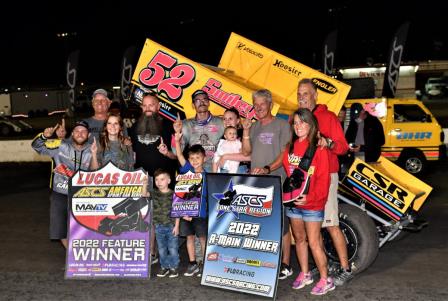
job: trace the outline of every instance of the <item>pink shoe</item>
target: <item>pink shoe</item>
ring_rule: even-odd
[[[299,274],[293,283],[292,288],[295,289],[300,289],[314,282],[311,274],[310,272],[306,273],[300,272]]]
[[[319,281],[312,290],[311,293],[311,294],[316,295],[323,295],[330,291],[331,291],[335,289],[335,286],[332,278],[330,277],[326,278],[321,278]]]

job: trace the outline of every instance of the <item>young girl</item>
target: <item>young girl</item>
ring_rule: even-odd
[[[104,128],[100,136],[99,146],[95,138],[92,147],[92,160],[91,169],[97,169],[107,164],[109,161],[115,164],[118,168],[126,170],[134,170],[134,154],[131,147],[124,144],[124,139],[123,133],[124,125],[120,115],[110,114],[105,121]]]
[[[245,156],[239,151],[237,152],[229,153],[225,153],[220,156],[218,163],[218,167],[222,167],[229,160],[231,160],[240,162],[237,172],[245,174],[250,170],[250,156]],[[225,110],[223,117],[223,123],[226,128],[230,126],[235,128],[237,131],[237,137],[241,142],[242,136],[242,129],[240,126],[240,116],[238,110],[233,107]]]
[[[293,126],[294,132],[292,141],[289,148],[285,151],[283,159],[283,165],[289,178],[299,166],[300,162],[303,158],[309,146],[316,147],[314,155],[308,170],[300,170],[304,177],[303,183],[308,182],[309,188],[293,198],[294,207],[286,209],[286,214],[290,219],[292,230],[296,243],[296,251],[298,258],[301,271],[291,287],[294,289],[300,289],[312,283],[313,279],[308,267],[308,246],[309,246],[318,269],[320,273],[321,279],[312,290],[310,294],[323,295],[335,288],[333,281],[328,275],[327,264],[327,259],[323,249],[320,233],[324,215],[324,209],[328,194],[330,182],[328,151],[326,148],[317,147],[317,141],[318,125],[316,120],[312,113],[307,109],[300,109],[293,114]]]
[[[237,139],[237,129],[232,126],[228,126],[224,132],[224,136],[225,140],[221,139],[218,145],[217,150],[215,153],[213,161],[213,172],[230,173],[237,173],[240,162],[232,160],[226,160],[221,168],[219,165],[220,157],[225,154],[234,153],[241,153],[241,145],[242,147],[241,141]]]

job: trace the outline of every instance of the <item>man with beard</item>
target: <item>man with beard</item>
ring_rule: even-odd
[[[50,239],[56,239],[60,240],[65,248],[67,248],[67,237],[68,187],[69,178],[78,170],[89,170],[92,156],[90,144],[88,144],[89,130],[88,124],[84,121],[80,121],[76,123],[71,135],[72,139],[62,140],[58,145],[51,146],[45,142],[53,135],[58,126],[47,128],[32,141],[32,146],[35,151],[42,155],[47,155],[52,157],[54,167],[52,179],[52,192],[50,196]]]
[[[173,125],[176,132],[182,132],[183,146],[191,146],[197,144],[201,145],[206,150],[206,161],[204,165],[205,172],[212,172],[212,161],[217,148],[217,146],[224,132],[224,125],[222,119],[211,114],[209,110],[210,103],[208,95],[204,90],[196,90],[192,95],[193,106],[196,112],[196,116],[192,118],[182,121],[178,118]]]
[[[143,94],[141,105],[142,113],[138,120],[133,125],[129,132],[132,143],[132,147],[135,153],[135,169],[142,168],[147,172],[150,177],[154,177],[154,172],[158,169],[163,169],[169,173],[171,179],[170,188],[174,190],[175,178],[175,174],[177,166],[177,158],[173,153],[168,151],[171,147],[171,136],[173,132],[173,127],[171,122],[159,115],[160,105],[158,97],[153,92],[148,92]],[[159,262],[156,256],[155,239],[155,234],[154,227],[152,227],[151,238],[151,265]],[[148,187],[149,192],[154,187]]]
[[[136,155],[135,168],[142,168],[152,177],[157,169],[162,168],[170,173],[172,189],[175,182],[175,174],[177,166],[177,158],[172,152],[166,151],[171,148],[171,136],[173,132],[173,127],[171,122],[159,115],[160,105],[158,97],[152,93],[144,93],[142,99],[141,107],[142,113],[137,121],[130,130],[130,135],[133,149]]]

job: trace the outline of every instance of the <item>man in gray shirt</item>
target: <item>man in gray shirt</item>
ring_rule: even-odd
[[[274,117],[271,112],[273,104],[272,101],[272,95],[269,90],[264,89],[253,92],[253,104],[256,116],[258,121],[252,124],[251,120],[245,120],[243,134],[242,151],[245,156],[251,155],[251,173],[261,175],[265,174],[278,175],[282,177],[282,181],[286,178],[286,174],[282,164],[283,155],[291,140],[291,128],[287,121]],[[289,266],[290,256],[290,244],[289,219],[284,215],[283,241],[289,241],[288,248],[283,248],[282,263],[279,279],[284,279],[292,274],[292,270]]]
[[[93,92],[92,98],[92,106],[94,111],[94,115],[88,118],[84,119],[88,124],[90,130],[89,143],[93,143],[93,138],[95,138],[98,143],[101,140],[99,139],[104,127],[104,123],[108,116],[109,108],[112,102],[108,97],[107,91],[103,89],[98,89]],[[124,136],[128,137],[127,127],[123,127],[123,132]],[[130,141],[127,141],[126,145],[131,145]]]

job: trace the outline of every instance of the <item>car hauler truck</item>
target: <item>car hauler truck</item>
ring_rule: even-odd
[[[330,110],[337,113],[343,105],[350,90],[350,86],[236,34],[232,33],[218,67],[205,66],[184,57],[151,40],[147,40],[140,57],[132,81],[134,85],[133,94],[136,101],[140,103],[142,94],[147,91],[157,93],[162,100],[160,113],[165,117],[174,121],[178,113],[184,118],[193,117],[195,113],[191,103],[191,94],[198,89],[206,90],[212,102],[210,108],[212,114],[221,115],[227,107],[236,107],[244,118],[256,119],[252,104],[251,92],[264,87],[272,92],[274,105],[272,111],[274,115],[282,114],[287,116],[297,109],[297,89],[298,81],[303,78],[311,78],[318,88],[318,103],[326,104]],[[386,242],[396,238],[404,230],[417,231],[427,224],[417,218],[417,212],[426,200],[432,188],[384,157],[380,157],[377,163],[369,164],[357,159],[341,182],[339,195],[340,226],[346,238],[349,254],[349,261],[356,274],[367,268],[374,260],[380,247]],[[324,243],[328,257],[336,262],[337,258],[328,234],[323,230]]]

